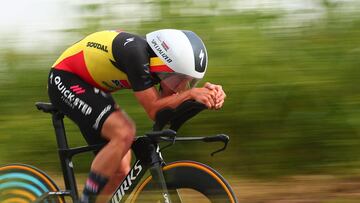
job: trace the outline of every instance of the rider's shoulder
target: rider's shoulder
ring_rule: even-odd
[[[145,37],[141,36],[141,35],[125,31],[121,30],[103,30],[101,31],[97,31],[89,34],[88,37],[93,36],[99,38],[106,38],[110,37],[113,38],[114,41],[121,43],[121,42],[126,45],[130,45],[134,44],[141,45],[146,45],[147,43]]]
[[[145,38],[137,34],[123,31],[118,34],[117,37],[118,38],[126,43],[126,45],[132,45],[133,43],[138,45],[141,44],[147,44]]]
[[[121,32],[114,38],[113,43],[113,49],[115,49],[126,52],[129,54],[134,51],[137,52],[146,52],[147,50],[147,43],[144,37],[140,36],[140,35],[128,32]]]

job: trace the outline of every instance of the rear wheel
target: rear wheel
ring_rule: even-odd
[[[172,202],[181,203],[187,202],[208,203],[208,202],[215,203],[236,203],[237,201],[236,197],[230,186],[222,176],[213,169],[201,163],[190,161],[181,161],[172,163],[163,167],[163,171]],[[151,175],[140,184],[140,185],[135,192],[132,199],[131,203],[140,202],[162,202],[158,199],[164,199],[160,197],[158,192],[152,190],[154,184]]]
[[[55,183],[45,173],[38,169],[32,166],[21,164],[13,164],[0,167],[0,203],[25,203],[37,201],[39,197],[45,195],[49,192],[55,192],[60,190]],[[51,198],[47,198],[41,202],[56,203],[62,203],[64,202],[63,198],[59,197],[55,197]]]

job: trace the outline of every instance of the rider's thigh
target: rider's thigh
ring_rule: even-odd
[[[112,112],[106,119],[102,127],[101,132],[102,137],[110,141],[115,140],[117,140],[123,142],[132,143],[135,135],[136,129],[135,124],[125,112],[120,110],[119,110]]]

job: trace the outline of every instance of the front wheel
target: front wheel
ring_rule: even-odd
[[[37,202],[35,201],[50,203],[63,203],[64,201],[62,197],[45,198],[49,192],[56,192],[60,190],[55,183],[45,173],[38,169],[32,166],[21,164],[13,164],[0,167],[0,203],[24,203]],[[38,201],[41,198],[45,199],[42,201]]]
[[[236,197],[230,186],[224,178],[220,174],[210,167],[200,163],[191,161],[180,161],[178,162],[171,163],[163,167],[163,172],[170,195],[171,201],[177,203],[192,202],[231,203],[237,203]],[[131,203],[140,202],[160,202],[158,194],[154,195],[152,188],[153,183],[151,175],[142,182],[133,195]]]

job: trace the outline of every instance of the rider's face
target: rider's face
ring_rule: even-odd
[[[182,78],[175,75],[173,76],[168,77],[160,82],[161,88],[162,86],[162,91],[167,95],[177,93],[179,93],[188,89],[189,89],[189,79],[185,77],[182,77]]]
[[[166,85],[162,82],[160,82],[161,90],[161,94],[164,98],[164,96],[169,96],[175,93],[173,90],[172,90]]]

